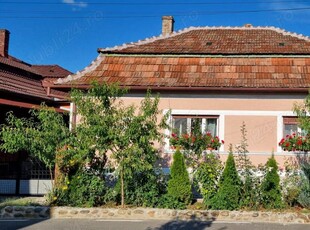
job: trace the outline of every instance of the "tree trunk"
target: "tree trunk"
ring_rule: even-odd
[[[54,187],[55,177],[53,181],[53,176],[52,169],[53,168],[49,167],[49,170],[51,182],[52,187],[51,190],[52,192],[54,189]]]
[[[124,196],[124,181],[123,168],[121,171],[121,176],[120,174],[121,178],[121,205],[123,209],[125,207]]]

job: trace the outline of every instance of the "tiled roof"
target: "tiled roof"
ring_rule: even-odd
[[[66,77],[67,76],[71,74],[71,72],[63,68],[58,65],[32,65],[32,69],[33,69],[41,75],[45,77],[52,78]]]
[[[248,56],[210,57],[200,57],[153,55],[143,56],[117,55],[107,56],[101,57],[83,72],[63,79],[58,79],[57,84],[78,86],[88,84],[94,81],[111,83],[116,82],[123,86],[132,87],[136,86],[153,88],[164,87],[181,87],[185,88],[204,87],[208,90],[208,87],[233,88],[304,88],[306,89],[310,87],[310,57],[255,57]]]
[[[30,78],[16,74],[14,74],[11,72],[5,71],[2,69],[0,69],[0,91],[7,91],[19,94],[24,95],[41,98],[42,99],[50,99],[47,95],[47,94],[45,90],[42,86],[42,84],[40,80]]]
[[[2,65],[6,67],[1,67],[4,68],[11,67],[28,72],[32,74],[39,75],[40,75],[36,70],[31,67],[31,65],[20,60],[12,57],[11,56],[8,58],[0,56],[0,64],[4,64]]]
[[[35,97],[39,99],[52,100],[53,98],[48,96],[46,91],[42,84],[42,80],[46,78],[62,78],[72,73],[68,71],[57,65],[31,65],[11,56],[7,58],[0,56],[0,91],[12,92],[13,93]],[[60,92],[54,89],[53,94],[63,96],[63,92]]]
[[[195,88],[203,87],[203,89],[220,88],[236,89],[257,88],[268,89],[266,88],[293,89],[300,88],[304,90],[310,87],[310,38],[292,33],[273,27],[199,27],[186,29],[167,36],[156,37],[137,42],[111,48],[99,49],[99,57],[82,71],[54,82],[55,87],[67,87],[77,85],[85,87],[93,81],[113,83],[117,82],[126,87],[165,88]]]
[[[308,37],[285,31],[278,28],[270,27],[196,27],[194,28],[189,28],[182,31],[176,32],[166,37],[162,36],[150,38],[136,43],[131,43],[111,48],[99,49],[98,51],[102,53],[127,54],[310,54],[310,40]]]

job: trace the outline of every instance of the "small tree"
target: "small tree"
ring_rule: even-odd
[[[177,149],[173,157],[173,162],[171,166],[171,170],[170,173],[171,177],[168,182],[168,195],[174,198],[174,199],[187,205],[191,203],[192,196],[191,185],[188,172],[187,172],[184,160],[184,158],[181,152]]]
[[[230,144],[229,150],[229,154],[226,162],[225,167],[220,179],[219,187],[218,191],[215,196],[211,199],[210,204],[210,208],[223,210],[222,209],[232,210],[236,209],[240,207],[241,194],[242,182],[237,172],[233,155],[232,145]]]
[[[240,128],[241,135],[241,139],[240,143],[241,144],[236,147],[237,156],[236,163],[237,167],[243,170],[247,174],[249,174],[249,172],[253,167],[253,166],[247,154],[249,153],[248,148],[247,138],[247,134],[246,125],[244,121],[243,122]]]
[[[6,118],[7,123],[2,125],[0,133],[0,138],[3,142],[0,147],[0,149],[10,153],[15,153],[22,150],[29,152],[32,156],[36,157],[46,165],[50,170],[52,178],[52,170],[55,166],[56,154],[68,143],[66,143],[70,134],[69,130],[66,125],[62,115],[56,112],[53,108],[49,108],[43,104],[39,109],[30,110],[31,118],[19,118],[13,115],[13,113],[8,113],[7,120]]]
[[[99,201],[104,194],[105,188],[103,175],[100,170],[106,161],[105,156],[97,156],[96,150],[101,148],[96,147],[96,140],[92,135],[92,131],[97,126],[91,126],[86,123],[81,123],[75,130],[75,132],[70,132],[63,118],[62,114],[58,113],[53,109],[43,105],[38,110],[30,110],[31,118],[17,118],[11,113],[8,114],[7,123],[2,126],[1,133],[1,139],[3,142],[0,149],[13,153],[22,150],[29,152],[32,156],[36,157],[40,160],[51,170],[55,167],[55,180],[53,188],[49,196],[50,202],[60,205],[76,205],[81,206],[85,205],[90,206],[101,204]],[[83,103],[77,103],[80,109]]]
[[[138,108],[133,105],[125,106],[120,98],[126,91],[121,89],[117,86],[103,84],[101,85],[95,83],[91,89],[86,93],[78,90],[74,91],[72,99],[77,103],[78,113],[82,118],[81,122],[82,126],[78,125],[77,129],[80,127],[88,127],[84,133],[85,138],[93,141],[93,145],[89,147],[97,151],[97,155],[106,155],[109,151],[111,154],[112,162],[116,167],[116,171],[119,176],[120,186],[120,190],[115,187],[115,192],[120,191],[121,199],[121,205],[124,206],[126,199],[125,194],[129,195],[128,200],[141,200],[141,193],[146,194],[154,187],[145,184],[152,180],[146,179],[140,179],[145,177],[154,178],[154,165],[158,158],[158,153],[153,143],[162,141],[162,135],[159,130],[166,127],[165,121],[166,117],[159,121],[157,120],[160,112],[158,108],[159,97],[152,99],[149,92]],[[133,186],[136,185],[139,180],[139,186]],[[145,204],[142,200],[139,204]]]
[[[248,152],[247,133],[246,126],[245,122],[243,122],[240,129],[241,133],[241,138],[240,145],[238,145],[236,149],[237,155],[236,164],[238,168],[240,171],[240,175],[243,182],[243,185],[241,190],[242,192],[241,206],[246,207],[252,208],[256,206],[259,202],[258,200],[259,194],[257,192],[258,182],[258,178],[255,178],[254,174],[253,173],[254,166],[253,166],[251,161],[248,156],[249,150]]]
[[[281,191],[280,186],[280,178],[278,174],[278,166],[273,154],[272,154],[271,158],[269,158],[266,164],[265,168],[266,172],[265,176],[261,185],[261,204],[262,204],[264,208],[270,209],[275,208],[282,208],[283,206]]]

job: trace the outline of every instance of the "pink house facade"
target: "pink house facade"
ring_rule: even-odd
[[[165,113],[171,110],[170,123],[173,130],[164,130],[168,137],[173,131],[180,134],[190,132],[193,123],[198,121],[203,132],[210,132],[226,142],[218,151],[224,159],[227,155],[229,142],[237,147],[241,139],[240,126],[245,122],[251,160],[256,164],[264,163],[273,151],[281,166],[288,157],[294,157],[294,154],[283,151],[278,145],[282,137],[288,134],[301,131],[298,127],[296,118],[292,110],[295,103],[301,103],[307,95],[310,84],[310,38],[272,27],[254,27],[248,24],[242,27],[207,27],[189,28],[177,32],[173,32],[173,18],[165,16],[163,20],[163,28],[162,35],[135,43],[126,44],[112,48],[98,49],[99,55],[88,67],[77,73],[45,85],[49,88],[65,91],[73,87],[82,88],[88,88],[92,81],[111,83],[118,83],[123,87],[129,88],[129,92],[123,99],[127,104],[138,103],[144,97],[146,90],[150,89],[155,93],[160,93],[160,109]],[[162,151],[168,154],[173,152],[166,138],[166,144],[161,147]]]

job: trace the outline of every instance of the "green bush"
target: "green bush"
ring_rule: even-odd
[[[172,163],[170,175],[171,177],[168,182],[168,195],[172,197],[173,199],[185,204],[190,204],[192,200],[192,195],[191,184],[187,170],[185,165],[184,158],[182,154],[179,150],[176,150],[173,157],[173,163]]]
[[[69,196],[71,201],[71,205],[74,206],[81,206],[90,207],[102,205],[104,196],[106,191],[106,188],[104,179],[98,176],[84,170],[80,173],[78,173],[71,178],[69,189]]]
[[[213,153],[211,153],[206,155],[205,160],[199,167],[196,172],[195,175],[195,179],[197,183],[198,181],[198,189],[201,195],[203,196],[204,204],[208,206],[208,203],[213,196],[215,195],[218,188],[218,183],[223,167],[221,161],[217,155]]]
[[[298,199],[299,204],[306,208],[310,208],[310,163],[307,161],[302,163],[301,168],[303,172],[303,174],[302,185],[300,189],[300,193]]]
[[[261,203],[264,208],[269,209],[283,208],[283,204],[281,191],[280,186],[280,178],[278,174],[278,168],[277,163],[274,157],[274,155],[272,155],[272,157],[268,159],[268,160],[265,167],[266,173],[261,185]]]
[[[300,174],[295,170],[293,171],[287,171],[286,174],[285,178],[283,179],[282,186],[282,191],[283,199],[287,206],[291,206],[292,207],[298,204],[298,198],[301,191],[302,183],[302,178]]]
[[[305,208],[306,208],[310,209],[310,185],[309,181],[308,181],[304,179],[303,182],[300,193],[299,194],[298,199],[298,203]]]
[[[240,178],[237,172],[235,163],[233,155],[230,146],[230,152],[227,159],[224,170],[221,176],[220,182],[219,183],[219,187],[218,191],[212,199],[210,200],[209,207],[213,209],[217,209],[221,210],[225,209],[230,210],[234,210],[240,207],[241,193],[241,189],[242,183]]]
[[[178,199],[174,196],[170,194],[166,194],[161,197],[160,196],[159,202],[157,206],[159,208],[179,209],[184,209],[188,206],[185,203]]]
[[[106,188],[104,179],[94,174],[83,169],[76,171],[76,173],[69,178],[66,178],[62,187],[58,187],[54,189],[54,190],[50,195],[50,199],[52,204],[62,206],[66,205],[66,206],[89,207],[99,206],[103,204],[104,198],[107,188]]]
[[[166,188],[165,181],[163,180],[161,175],[156,173],[153,169],[147,171],[141,172],[137,172],[133,174],[131,180],[124,180],[125,192],[125,203],[129,205],[149,207],[153,207],[157,206],[159,202],[159,198],[166,192],[165,189]],[[121,204],[121,182],[119,179],[113,189],[114,193],[108,200],[112,200],[118,204]],[[108,194],[109,197],[112,194]]]

